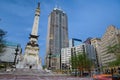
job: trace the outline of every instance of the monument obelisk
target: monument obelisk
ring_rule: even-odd
[[[23,59],[21,59],[21,60],[16,66],[16,68],[20,68],[35,69],[42,69],[41,63],[41,59],[39,57],[39,52],[38,37],[39,37],[38,34],[38,27],[39,23],[40,9],[40,3],[38,3],[38,7],[36,8],[34,20],[33,25],[32,31],[29,38],[29,42],[27,44],[25,48],[25,53],[24,51]]]

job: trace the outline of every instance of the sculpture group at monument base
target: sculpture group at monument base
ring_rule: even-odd
[[[43,70],[42,67],[42,65],[40,64],[36,65],[32,64],[23,64],[22,62],[16,65],[17,70],[18,69],[32,69],[39,70]]]

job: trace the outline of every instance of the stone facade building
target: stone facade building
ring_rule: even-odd
[[[110,54],[106,53],[108,52],[108,46],[112,46],[116,44],[120,43],[120,35],[119,37],[120,33],[120,30],[115,27],[116,26],[110,25],[107,29],[104,35],[102,36],[101,41],[101,58],[102,66],[108,66],[108,62],[110,62],[116,59],[116,57],[114,54]]]
[[[101,39],[99,38],[92,38],[91,41],[91,46],[92,44],[95,49],[96,53],[97,68],[99,69],[96,69],[100,72],[101,71],[102,63],[101,58],[101,54],[100,49],[101,51],[101,45],[100,47],[101,43]]]

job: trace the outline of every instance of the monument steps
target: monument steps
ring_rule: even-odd
[[[31,75],[38,76],[53,76],[55,74],[51,73],[53,72],[49,73],[43,70],[31,69],[17,69],[12,73],[15,75],[27,75],[25,76],[29,75],[33,76]]]

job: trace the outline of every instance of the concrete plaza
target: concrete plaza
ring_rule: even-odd
[[[0,76],[0,80],[94,80],[91,78],[82,78],[78,77],[64,76],[43,76],[29,75],[20,75],[6,74],[1,74]]]
[[[0,80],[93,80],[93,79],[89,77],[83,78],[71,76],[69,73],[69,75],[67,74],[58,74],[54,72],[50,71],[51,72],[47,72],[43,70],[41,71],[29,69],[17,69],[14,71],[6,71],[0,72]]]

